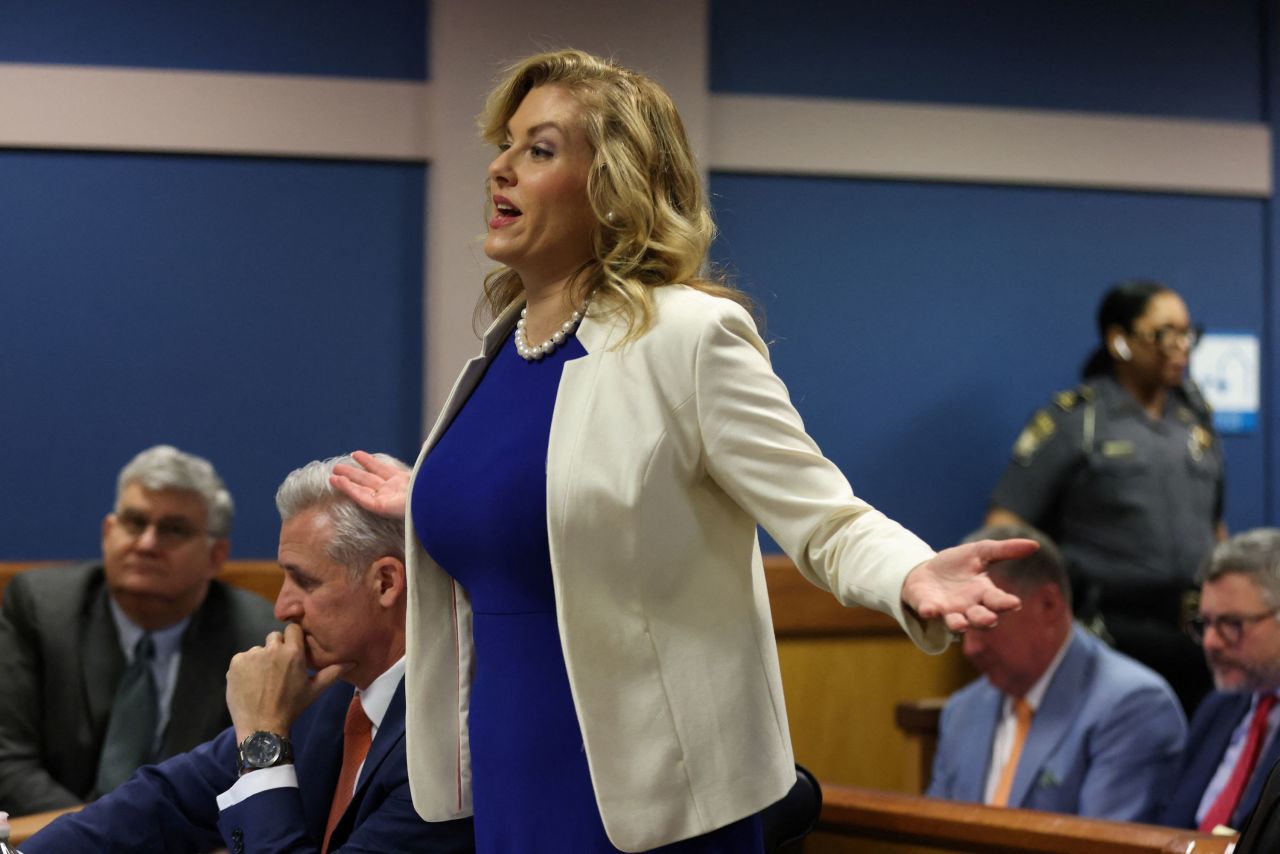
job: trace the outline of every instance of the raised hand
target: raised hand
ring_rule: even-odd
[[[1037,551],[1038,543],[1027,539],[985,540],[961,545],[941,551],[933,558],[915,567],[908,575],[902,589],[902,600],[923,619],[942,618],[949,630],[959,633],[973,627],[989,627],[996,624],[999,613],[1019,608],[1020,602],[1017,597],[996,587],[986,574],[986,569],[990,563],[1023,557]]]
[[[359,467],[340,464],[335,466],[329,482],[334,488],[368,511],[391,518],[404,518],[410,479],[409,471],[363,451],[355,451],[352,455]]]

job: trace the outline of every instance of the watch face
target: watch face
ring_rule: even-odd
[[[270,767],[279,759],[282,749],[281,740],[276,734],[267,732],[255,732],[248,737],[243,744],[243,752],[246,765],[257,768],[265,768]]]

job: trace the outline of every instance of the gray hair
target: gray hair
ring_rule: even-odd
[[[964,542],[968,543],[983,539],[1004,540],[1024,538],[1036,541],[1039,545],[1039,550],[1025,557],[991,563],[989,574],[1008,583],[1012,586],[1026,590],[1048,583],[1058,588],[1069,607],[1071,603],[1071,589],[1064,561],[1058,548],[1046,534],[1027,524],[1006,523],[984,527],[966,537]]]
[[[405,556],[405,523],[403,517],[393,518],[373,513],[362,508],[332,486],[329,480],[337,464],[361,468],[349,454],[311,462],[291,472],[278,489],[275,499],[282,523],[308,510],[319,509],[324,511],[330,523],[332,533],[327,552],[331,559],[347,568],[352,579],[358,579],[373,561],[386,556],[392,556],[403,561]],[[408,471],[408,465],[386,454],[373,454],[381,461]]]
[[[230,494],[211,463],[204,458],[187,453],[169,445],[158,445],[142,451],[130,460],[119,473],[117,482],[116,505],[118,509],[126,487],[135,483],[150,491],[175,490],[195,493],[202,499],[206,513],[206,524],[209,535],[218,538],[225,538],[230,534],[234,512],[234,505]]]
[[[1268,603],[1273,606],[1280,606],[1280,528],[1258,528],[1235,535],[1216,544],[1203,561],[1197,579],[1199,583],[1214,581],[1226,574],[1237,573],[1248,577],[1255,585]]]

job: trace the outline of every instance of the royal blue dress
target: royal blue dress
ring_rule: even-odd
[[[414,526],[427,554],[466,589],[472,606],[475,661],[469,721],[477,850],[483,854],[592,854],[618,851],[607,839],[597,807],[560,643],[547,535],[546,458],[553,409],[564,363],[587,354],[575,335],[540,362],[525,362],[509,337],[466,403],[425,459],[416,480],[411,504]],[[760,819],[752,816],[713,833],[656,849],[683,854],[747,854],[762,850]]]

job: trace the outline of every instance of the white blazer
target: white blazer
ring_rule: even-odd
[[[944,649],[949,637],[940,620],[923,623],[902,609],[901,588],[908,571],[934,554],[921,540],[853,495],[847,481],[805,432],[748,313],[731,301],[674,284],[655,289],[656,323],[642,338],[618,347],[625,326],[618,318],[589,313],[577,331],[588,355],[565,364],[554,408],[547,457],[547,526],[561,644],[600,813],[611,843],[624,851],[639,851],[705,833],[751,814],[782,797],[794,782],[794,764],[756,528],[761,523],[809,579],[845,603],[865,605],[893,614],[918,644],[932,652]],[[427,820],[448,820],[471,812],[467,719],[473,664],[470,605],[466,592],[433,562],[417,539],[408,513],[407,749],[415,809]],[[425,445],[413,472],[468,397],[514,323],[518,306],[504,313],[484,335],[481,355],[466,365]]]

